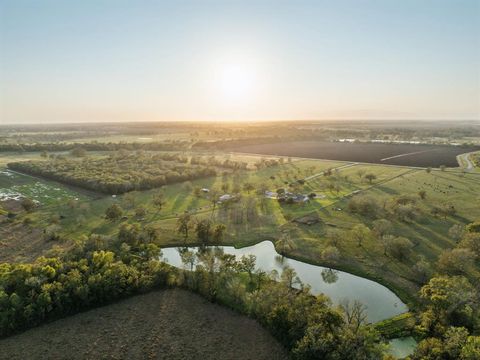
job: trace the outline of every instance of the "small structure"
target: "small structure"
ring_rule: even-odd
[[[299,203],[304,203],[309,201],[310,199],[307,195],[299,194],[293,194],[292,197],[293,201]]]
[[[293,222],[305,225],[313,225],[320,222],[321,220],[319,215],[317,212],[313,212],[300,217],[299,217],[293,220]]]
[[[220,203],[223,202],[230,200],[234,198],[234,196],[229,194],[224,194],[219,197],[219,201]]]
[[[201,191],[205,193],[208,193],[210,190],[207,188],[202,188]]]
[[[292,203],[305,203],[310,201],[310,199],[308,195],[300,194],[296,194],[286,191],[284,193],[278,194],[277,198],[279,202]]]
[[[277,198],[277,193],[275,192],[269,191],[265,191],[265,196],[266,198],[275,199]]]

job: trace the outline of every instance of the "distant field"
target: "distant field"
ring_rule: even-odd
[[[117,303],[68,317],[2,340],[0,340],[0,359],[102,359],[106,358],[119,359],[218,359],[220,354],[223,359],[270,359],[275,360],[288,359],[287,352],[269,333],[253,320],[238,314],[224,307],[210,303],[196,295],[183,290],[176,289],[153,292],[133,297]]]
[[[443,165],[450,167],[458,167],[456,156],[463,153],[479,150],[477,147],[443,146],[427,145],[393,144],[355,143],[332,142],[320,141],[300,141],[298,142],[276,143],[252,145],[235,147],[233,150],[240,152],[275,155],[348,161],[387,164],[405,166],[428,167],[439,167]]]

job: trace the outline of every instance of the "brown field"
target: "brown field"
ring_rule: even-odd
[[[0,359],[148,359],[288,359],[287,352],[269,333],[253,320],[235,313],[229,309],[208,302],[197,295],[180,289],[153,292],[133,297],[109,306],[98,308],[38,327],[0,341]]]
[[[258,144],[244,146],[238,146],[231,149],[240,152],[262,154],[312,158],[345,161],[363,162],[405,166],[424,167],[439,167],[443,165],[450,167],[458,167],[456,156],[460,154],[478,150],[478,147],[473,147],[433,145],[398,144],[366,143],[353,143],[318,141],[299,141],[295,142]],[[410,154],[408,155],[396,157],[403,154]]]
[[[7,223],[4,219],[5,217],[0,215],[0,263],[5,262],[27,262],[32,261],[41,255],[45,255],[47,251],[57,244],[53,242],[48,242],[44,240],[42,229],[28,226],[21,223]]]

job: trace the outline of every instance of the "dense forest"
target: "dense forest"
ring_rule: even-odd
[[[212,176],[216,175],[218,167],[225,166],[225,168],[244,167],[243,163],[237,163],[230,160],[224,162],[214,161],[210,163],[205,159],[206,164],[198,165],[190,162],[188,157],[178,154],[171,153],[157,154],[120,152],[109,156],[98,158],[87,157],[75,159],[59,156],[43,161],[28,161],[7,164],[10,169],[50,179],[91,190],[109,194],[119,194],[134,190],[144,190],[159,187],[168,184]]]
[[[173,141],[140,143],[134,142],[129,143],[125,142],[121,143],[107,142],[99,142],[93,141],[79,144],[79,143],[56,142],[34,143],[0,143],[0,152],[23,152],[46,151],[55,152],[72,150],[80,146],[87,151],[107,151],[130,150],[160,151],[185,150],[187,149],[190,143],[186,141],[177,140]]]

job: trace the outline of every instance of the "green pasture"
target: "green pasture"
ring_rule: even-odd
[[[60,216],[61,233],[68,239],[80,239],[92,233],[115,235],[120,224],[137,222],[155,227],[159,235],[158,243],[162,246],[182,244],[184,240],[176,231],[177,216],[187,210],[199,219],[206,217],[225,224],[228,229],[223,244],[243,246],[267,239],[276,240],[284,233],[288,233],[294,245],[288,252],[290,256],[309,262],[324,264],[376,280],[394,289],[403,299],[410,300],[412,295],[418,290],[412,268],[421,255],[431,262],[436,260],[441,251],[455,245],[448,235],[449,228],[454,224],[466,224],[480,218],[480,175],[472,173],[431,171],[401,167],[314,160],[291,159],[283,164],[257,170],[244,170],[189,182],[169,185],[158,189],[130,193],[117,196],[102,196],[94,199],[88,198],[65,202],[58,201],[43,207],[28,215],[33,222],[32,226],[48,226]],[[373,236],[366,239],[360,247],[349,235],[350,229],[357,224],[364,224],[371,227],[373,220],[348,212],[348,202],[354,192],[374,198],[379,204],[384,204],[398,196],[407,194],[417,198],[417,204],[422,214],[415,222],[407,223],[392,219],[394,235],[408,237],[414,244],[413,254],[403,261],[398,261],[384,254],[383,245]],[[217,205],[214,212],[208,194],[195,195],[194,188],[216,189],[219,194],[230,193],[235,189],[241,189],[240,193],[243,199],[249,199],[255,203],[258,216],[255,221],[232,222],[230,218],[228,206]],[[275,191],[280,188],[285,188],[292,192],[306,194],[313,192],[321,196],[305,204],[280,204],[276,199],[266,199],[259,190]],[[342,236],[337,245],[341,255],[340,259],[330,263],[321,257],[323,250],[330,245],[328,240],[332,232],[340,232]],[[118,203],[124,210],[124,219],[114,222],[105,221],[104,212],[112,203]],[[437,219],[431,215],[432,207],[451,203],[457,210],[455,215]],[[321,222],[311,226],[294,224],[291,220],[316,211],[320,216]],[[153,206],[152,199],[159,192],[163,193],[165,204],[160,211]],[[134,209],[141,206],[146,209],[146,216],[140,219],[135,216]],[[421,200],[417,193],[424,189],[427,195],[425,200]],[[248,191],[244,189],[245,183],[252,183],[254,190]],[[322,171],[333,168],[331,176],[323,176]],[[371,182],[365,178],[365,174],[374,174],[375,178]],[[196,240],[192,231],[188,241],[195,244]],[[258,161],[259,157],[248,156],[251,163]],[[297,180],[313,177],[302,185]]]
[[[68,201],[86,201],[92,198],[81,190],[77,191],[58,183],[40,179],[27,175],[14,172],[0,168],[0,200],[8,200],[13,198],[26,197],[35,201],[42,206],[48,206],[55,205]]]

